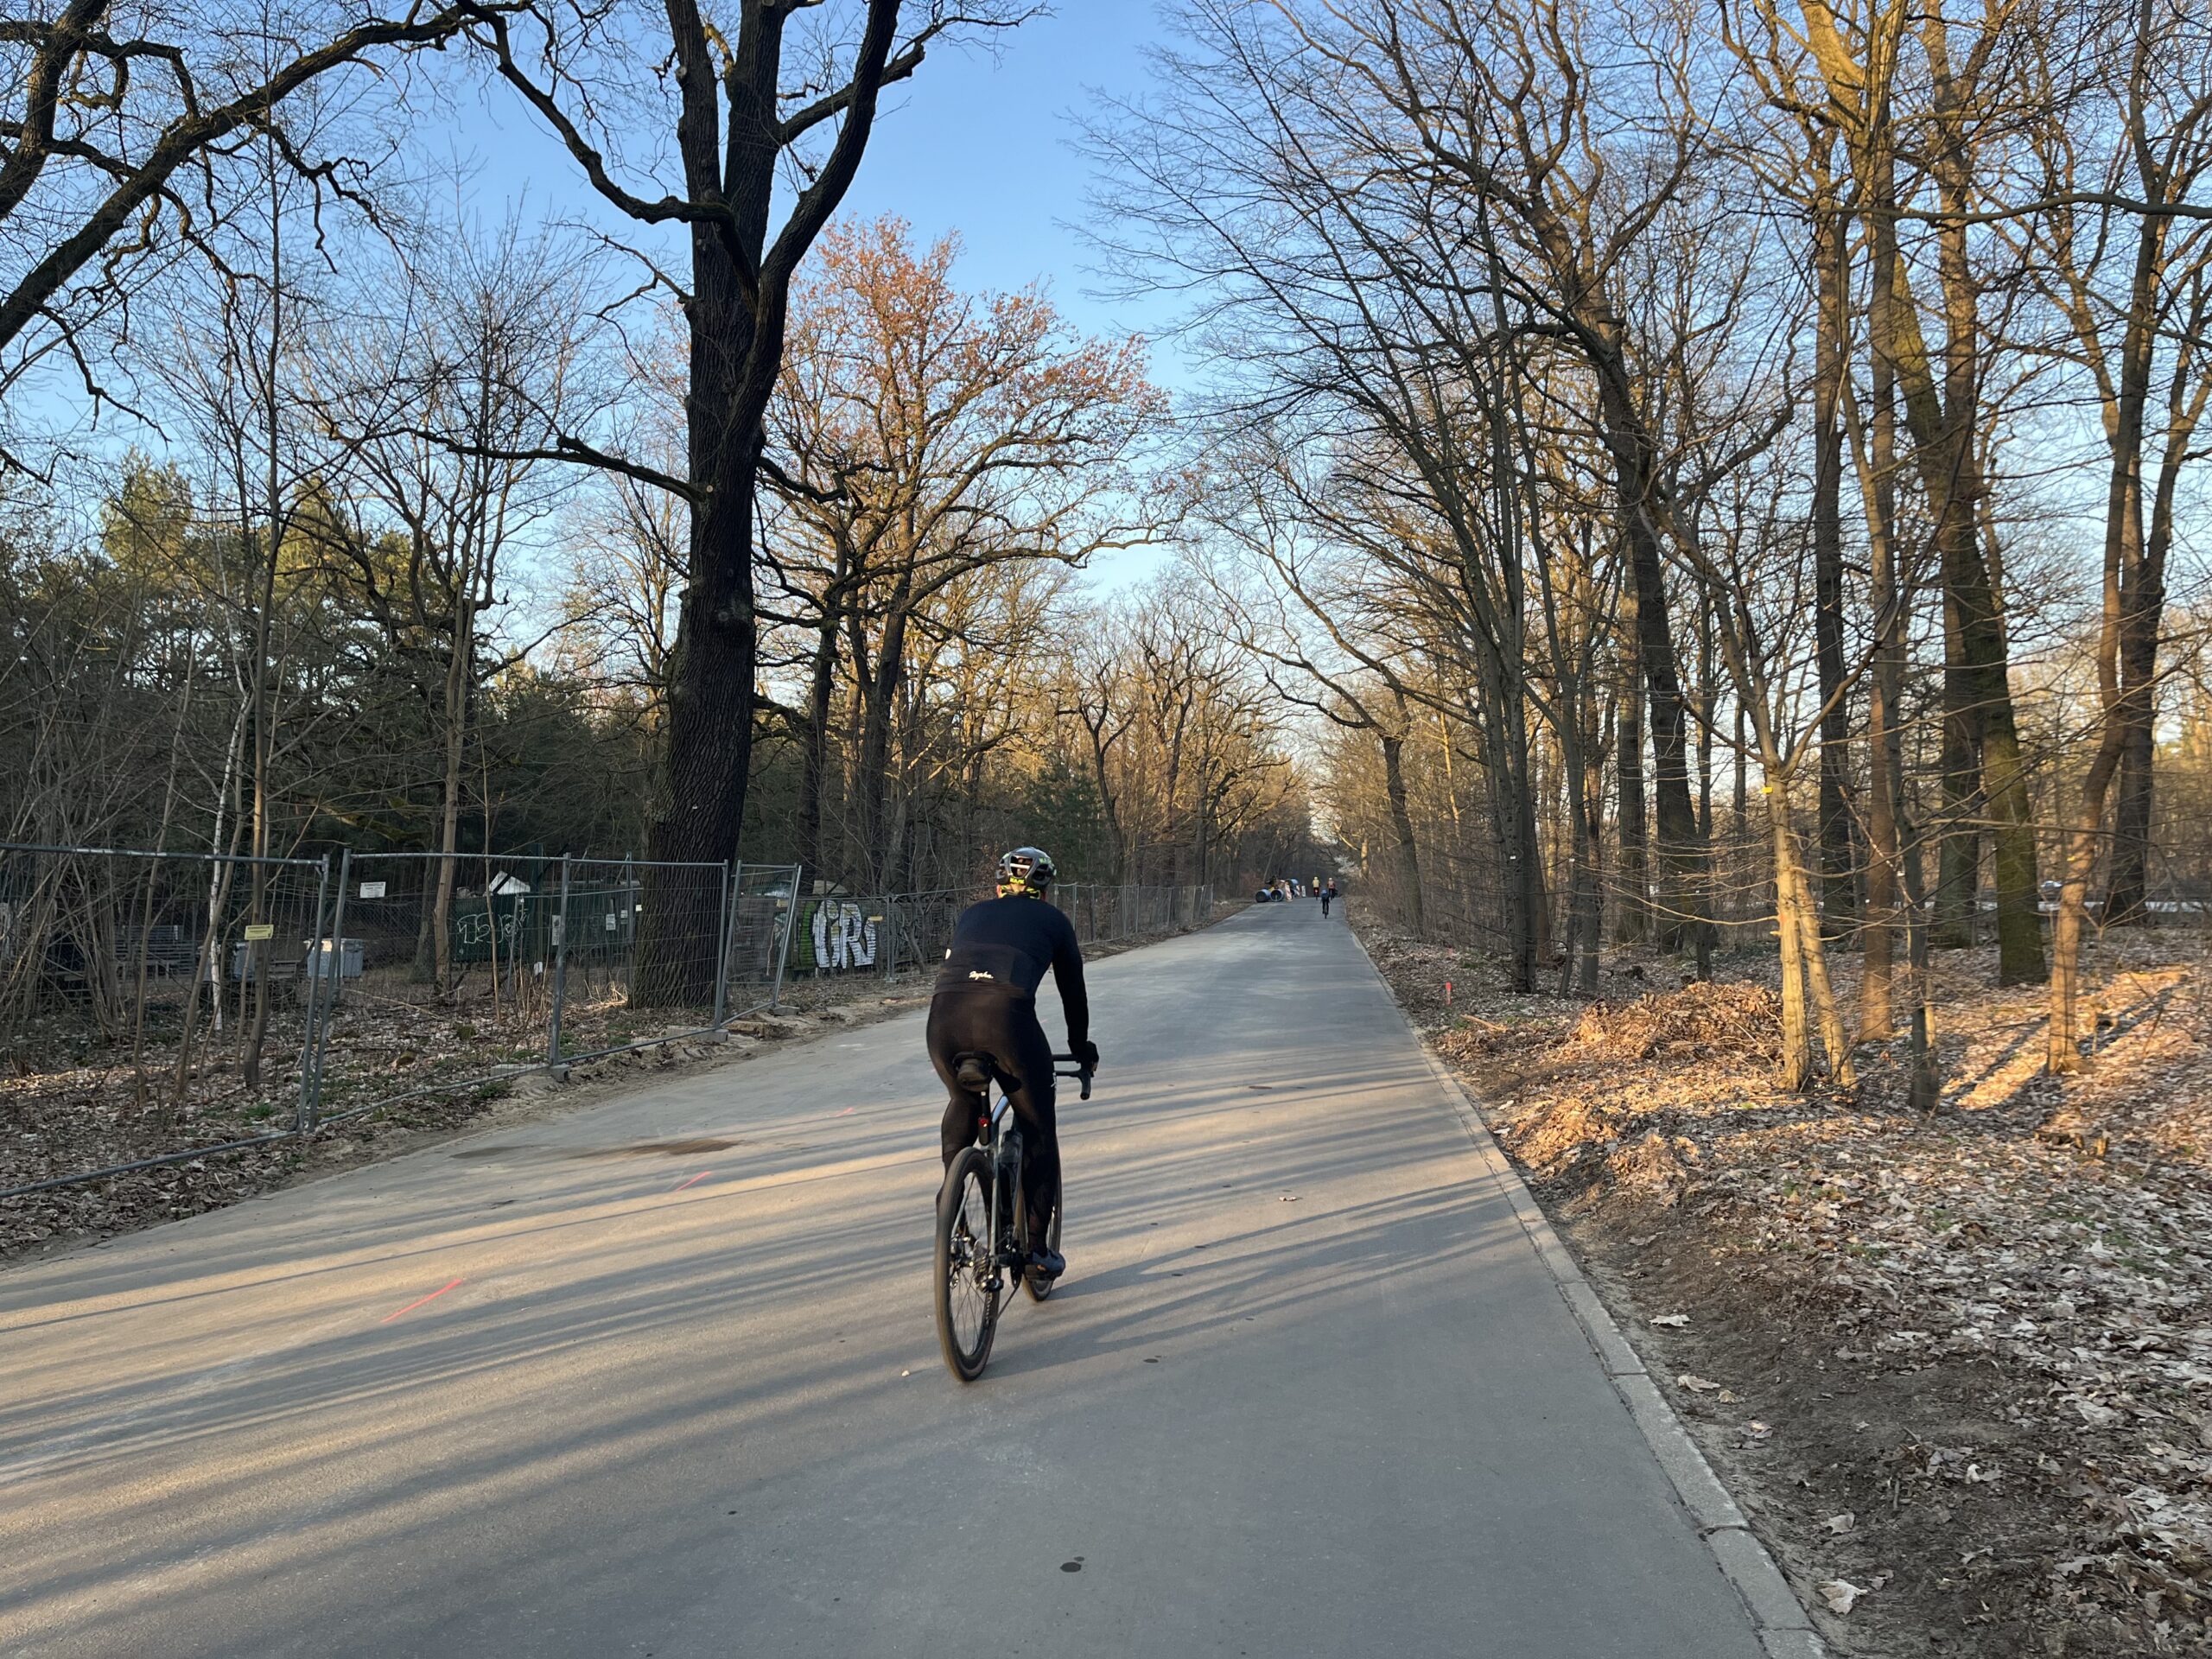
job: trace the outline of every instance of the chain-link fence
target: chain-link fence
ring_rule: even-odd
[[[360,944],[356,976],[342,983],[327,1041],[336,1057],[319,1075],[318,1120],[353,1115],[416,1094],[494,1084],[517,1074],[717,1032],[732,1018],[774,1001],[790,923],[797,868],[536,856],[406,855],[352,856],[344,866],[337,912],[347,940]]]
[[[1075,923],[1079,940],[1084,943],[1116,941],[1199,925],[1211,918],[1214,899],[1211,885],[1177,886],[1071,884],[1053,889],[1053,898]]]
[[[727,957],[727,983],[722,999],[727,1018],[736,1019],[776,1005],[793,943],[799,869],[795,866],[740,865],[733,880]]]
[[[340,939],[335,1000],[314,1092],[317,1118],[346,1117],[411,1096],[491,1084],[543,1065],[556,1002],[550,955],[560,860],[533,856],[408,854],[351,855],[342,862],[334,924]]]
[[[458,1094],[588,1058],[717,1033],[732,1019],[775,1004],[791,944],[799,872],[791,866],[659,863],[513,855],[342,855],[338,863],[0,845],[0,1039],[17,1082],[0,1102],[0,1197],[287,1138],[413,1096]]]
[[[143,1166],[295,1134],[311,1109],[313,1065],[330,959],[322,949],[332,888],[327,861],[159,854],[119,849],[0,843],[0,1040],[10,1074],[0,1128],[7,1141],[0,1196],[62,1183],[87,1167]]]
[[[516,855],[343,854],[337,860],[264,859],[0,844],[0,1036],[14,1080],[0,1100],[0,1198],[282,1140],[417,1096],[455,1096],[610,1053],[717,1033],[733,1020],[777,1004],[787,976],[926,974],[943,958],[960,912],[988,887],[870,896],[800,896],[798,868]],[[1211,887],[1068,884],[1052,891],[1084,944],[1143,938],[1210,919]]]

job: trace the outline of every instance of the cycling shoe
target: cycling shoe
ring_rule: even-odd
[[[1046,1248],[1030,1251],[1027,1264],[1028,1270],[1047,1279],[1057,1279],[1066,1272],[1065,1258],[1058,1252]]]

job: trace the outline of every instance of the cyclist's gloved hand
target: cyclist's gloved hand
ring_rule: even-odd
[[[1096,1071],[1099,1064],[1099,1052],[1095,1043],[1087,1040],[1071,1046],[1071,1052],[1082,1070]]]

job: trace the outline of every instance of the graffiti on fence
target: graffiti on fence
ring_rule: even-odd
[[[516,953],[516,941],[523,904],[521,897],[500,895],[489,899],[464,899],[457,901],[452,924],[454,960],[462,963],[512,962]]]
[[[806,928],[813,952],[812,965],[819,971],[839,972],[874,966],[877,961],[878,928],[881,917],[868,915],[860,903],[827,899],[812,906]]]

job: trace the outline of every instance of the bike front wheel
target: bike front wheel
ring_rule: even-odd
[[[963,1149],[948,1169],[938,1199],[934,1263],[934,1309],[942,1351],[949,1367],[963,1382],[978,1377],[985,1367],[995,1333],[1004,1285],[1004,1276],[992,1257],[989,1160],[979,1147]]]

